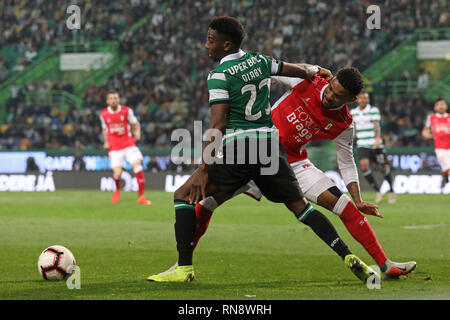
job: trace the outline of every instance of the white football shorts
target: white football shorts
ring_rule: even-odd
[[[125,160],[129,162],[128,163],[132,164],[139,160],[141,161],[143,160],[143,156],[140,150],[135,146],[131,146],[124,149],[111,151],[109,153],[109,158],[111,163],[111,167],[113,168],[118,167],[124,167],[125,165]]]
[[[442,172],[444,172],[448,170],[450,170],[450,149],[435,149],[437,159],[441,167]]]
[[[312,202],[317,203],[318,196],[331,187],[335,186],[335,184],[324,172],[317,168],[307,159],[291,163],[291,166],[297,179],[301,189],[305,197]]]

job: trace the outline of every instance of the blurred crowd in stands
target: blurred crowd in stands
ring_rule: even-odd
[[[90,0],[74,0],[69,3],[64,1],[30,0],[1,0],[0,5],[0,29],[3,33],[0,37],[0,82],[17,71],[21,71],[32,61],[60,42],[79,41],[90,41],[98,39],[107,40],[115,40],[125,28],[149,13],[151,1],[133,0],[124,1]],[[69,16],[66,9],[72,4],[79,5],[83,28],[82,32],[70,31],[66,26],[66,20]]]
[[[94,82],[85,89],[81,108],[62,109],[44,102],[38,103],[22,99],[28,91],[72,90],[72,83],[44,83],[11,87],[11,97],[6,108],[5,120],[0,126],[0,149],[66,148],[70,149],[101,148],[103,143],[98,113],[105,105],[105,94],[108,89],[115,89],[120,92],[122,104],[132,107],[142,126],[141,146],[151,148],[170,148],[170,134],[176,128],[193,129],[194,120],[203,120],[204,129],[208,124],[208,93],[206,83],[207,74],[214,66],[207,55],[204,45],[208,23],[211,17],[225,14],[237,17],[245,25],[247,35],[242,48],[247,51],[258,51],[290,62],[307,62],[321,65],[335,72],[341,67],[352,65],[363,71],[381,56],[412,34],[416,28],[437,27],[449,27],[449,3],[444,0],[409,0],[387,1],[383,3],[381,30],[366,29],[367,9],[371,1],[355,0],[323,1],[315,0],[284,0],[280,1],[264,0],[205,1],[181,0],[111,0],[71,1],[80,5],[82,14],[82,29],[73,31],[65,29],[66,4],[58,1],[32,0],[6,0],[0,2],[0,31],[0,83],[38,57],[43,50],[62,41],[120,40],[120,52],[129,56],[124,69],[112,75],[104,85],[98,87]],[[431,144],[422,140],[420,134],[426,114],[432,111],[432,102],[425,100],[420,93],[393,95],[386,89],[383,95],[371,98],[383,113],[382,126],[387,146],[418,146]],[[129,27],[144,17],[149,17],[145,23],[129,32]],[[272,102],[282,94],[282,88],[273,87]],[[415,78],[422,85],[427,85],[428,78],[422,73]],[[13,58],[5,55],[7,47],[16,53]]]

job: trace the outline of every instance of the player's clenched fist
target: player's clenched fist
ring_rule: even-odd
[[[318,75],[323,78],[329,82],[333,77],[333,75],[329,69],[323,68],[319,66],[316,66],[319,68]]]

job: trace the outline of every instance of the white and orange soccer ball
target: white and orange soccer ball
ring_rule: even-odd
[[[39,257],[38,262],[38,269],[43,279],[48,280],[63,280],[69,276],[70,276],[73,270],[76,265],[75,259],[72,253],[67,248],[58,245],[54,245],[47,248],[43,251]]]

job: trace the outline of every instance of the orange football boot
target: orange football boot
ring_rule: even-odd
[[[118,190],[114,191],[114,192],[111,199],[112,203],[118,203],[120,199],[120,190]]]
[[[138,197],[137,203],[140,204],[147,205],[151,205],[151,201],[150,201],[147,199],[146,198],[144,195],[142,195]]]

